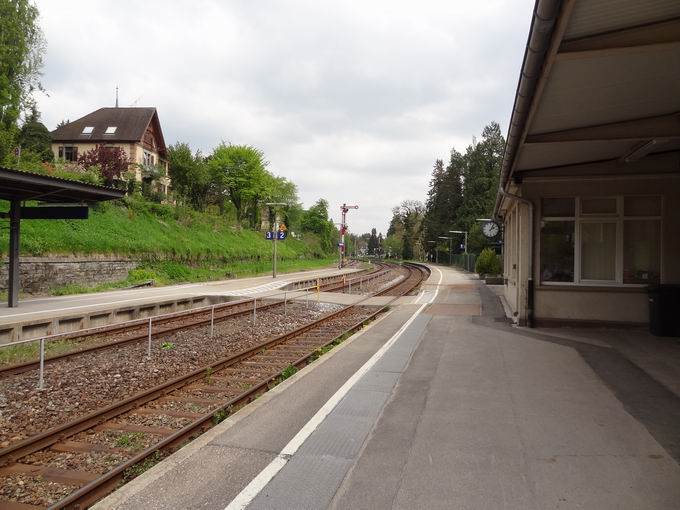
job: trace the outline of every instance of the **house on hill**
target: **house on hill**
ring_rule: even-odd
[[[78,157],[99,145],[122,148],[130,160],[130,170],[135,172],[138,182],[150,178],[148,170],[155,168],[160,171],[161,176],[155,183],[158,192],[168,194],[170,184],[168,173],[167,151],[156,108],[150,107],[105,107],[59,127],[52,131],[52,149],[55,159],[66,161],[77,161]]]

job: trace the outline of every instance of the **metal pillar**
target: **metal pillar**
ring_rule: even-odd
[[[10,223],[9,246],[8,299],[8,307],[17,307],[20,284],[19,271],[20,235],[20,200],[12,200],[10,207]]]

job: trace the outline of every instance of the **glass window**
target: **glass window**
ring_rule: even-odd
[[[575,198],[544,198],[542,201],[542,217],[573,217],[575,214]]]
[[[588,280],[601,280],[612,281],[616,279],[616,223],[612,222],[585,222],[581,224],[581,278]]]
[[[635,197],[624,197],[624,212],[625,216],[661,216],[661,199],[657,196],[637,196]]]
[[[115,134],[117,127],[115,126],[108,126],[105,132],[107,135]]]
[[[638,284],[658,283],[660,279],[660,220],[626,220],[624,224],[624,254],[623,283]]]
[[[574,282],[574,221],[543,221],[541,227],[540,249],[541,273],[541,281],[548,282]]]
[[[86,135],[91,135],[93,132],[94,127],[92,126],[88,126],[84,127],[81,134]]]
[[[585,215],[608,215],[617,213],[617,202],[615,198],[581,198],[581,213]]]

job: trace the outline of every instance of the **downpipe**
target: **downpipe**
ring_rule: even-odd
[[[529,215],[528,228],[529,243],[528,258],[528,272],[526,305],[527,309],[527,327],[534,328],[534,293],[535,293],[533,277],[534,273],[533,261],[534,241],[533,235],[534,215],[534,207],[532,202],[527,199],[511,193],[504,190],[502,185],[499,185],[498,192],[505,198],[515,200],[528,206]],[[496,218],[500,221],[500,217],[497,213]]]

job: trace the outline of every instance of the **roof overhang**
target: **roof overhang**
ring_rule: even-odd
[[[593,167],[593,163],[607,163],[626,172],[626,166],[648,155],[680,151],[680,2],[672,0],[537,0],[508,132],[500,183],[505,190],[512,179],[519,181],[525,173],[555,168]],[[504,197],[499,192],[494,213],[499,213]]]
[[[20,201],[31,200],[54,203],[74,203],[106,201],[125,197],[125,191],[101,186],[92,185],[80,182],[5,168],[0,167],[0,199]]]

